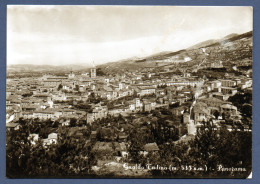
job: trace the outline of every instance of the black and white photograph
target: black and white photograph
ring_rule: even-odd
[[[252,178],[252,122],[253,8],[249,6],[147,6],[113,5],[7,5],[6,46],[6,178],[12,178],[135,178],[227,178],[248,179]]]

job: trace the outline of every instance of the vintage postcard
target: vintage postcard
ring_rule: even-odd
[[[244,179],[252,176],[252,79],[253,13],[252,7],[240,6],[108,6],[73,5],[7,5],[7,65],[6,88],[6,177],[11,178],[237,178]]]

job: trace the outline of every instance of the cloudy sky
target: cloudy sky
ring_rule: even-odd
[[[164,51],[175,51],[186,48],[202,41],[221,38],[232,33],[243,33],[252,30],[252,9],[249,7],[187,7],[165,6],[86,6],[28,5],[9,5],[7,9],[7,64],[42,64],[59,65],[72,64],[93,63],[98,64],[133,57],[142,57]]]

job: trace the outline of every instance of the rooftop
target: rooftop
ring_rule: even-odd
[[[144,145],[144,150],[148,152],[151,151],[159,151],[159,149],[157,145],[157,143],[147,143],[149,144]]]

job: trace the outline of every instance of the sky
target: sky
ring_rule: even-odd
[[[80,5],[8,5],[7,10],[7,65],[16,64],[58,65],[79,64],[88,64],[93,63],[97,65],[109,62],[123,59],[136,57],[140,58],[164,51],[177,51],[186,48],[203,41],[211,39],[219,39],[233,33],[244,33],[253,30],[253,9],[250,7],[198,7],[166,6],[92,6],[88,5],[84,6]]]

